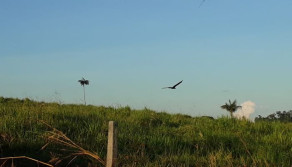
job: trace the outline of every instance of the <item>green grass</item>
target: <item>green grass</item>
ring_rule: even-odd
[[[204,117],[192,117],[180,114],[173,114],[155,112],[146,108],[143,110],[134,110],[127,106],[118,108],[110,107],[85,105],[80,105],[37,102],[27,99],[20,100],[0,97],[0,157],[15,156],[25,155],[42,161],[47,162],[53,157],[64,157],[70,153],[70,149],[60,145],[52,143],[45,150],[40,149],[47,143],[46,134],[50,129],[37,120],[42,120],[66,134],[70,139],[85,149],[96,153],[104,159],[106,158],[107,138],[108,121],[113,120],[118,122],[118,156],[119,166],[159,166],[163,167],[170,166],[286,166],[292,166],[292,123],[268,122],[258,122],[254,123],[246,120],[237,120],[224,117],[216,119],[212,119]],[[82,165],[90,163],[97,166],[102,166],[97,162],[82,155],[75,160],[72,165]],[[58,165],[63,166],[72,159],[68,158]]]

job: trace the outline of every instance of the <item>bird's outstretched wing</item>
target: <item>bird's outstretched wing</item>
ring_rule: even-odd
[[[175,87],[182,83],[183,80],[179,82],[178,83],[171,87],[164,87],[161,89],[167,89],[165,88],[174,89],[177,88]]]
[[[172,87],[174,88],[180,84],[181,84],[183,80],[179,82],[175,85]]]

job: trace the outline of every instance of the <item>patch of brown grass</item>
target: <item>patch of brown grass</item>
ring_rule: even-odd
[[[69,138],[62,132],[43,121],[38,121],[50,128],[51,130],[46,133],[45,138],[47,141],[47,143],[40,149],[44,150],[48,145],[52,144],[56,144],[67,147],[67,149],[62,149],[60,150],[70,152],[69,155],[68,155],[64,157],[60,157],[57,155],[53,155],[52,153],[52,157],[50,161],[48,162],[57,165],[65,159],[67,159],[71,158],[67,166],[71,164],[78,156],[87,156],[91,158],[92,158],[100,163],[104,166],[105,166],[105,161],[100,158],[97,154],[90,151],[84,149],[80,146],[78,145]]]

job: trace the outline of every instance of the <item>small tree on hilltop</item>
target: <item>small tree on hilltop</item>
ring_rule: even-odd
[[[84,102],[86,106],[85,93],[85,85],[89,85],[89,81],[84,79],[83,77],[82,80],[78,80],[78,83],[79,81],[82,87],[83,85],[84,97]]]
[[[221,106],[221,108],[227,110],[229,113],[230,111],[230,115],[232,119],[233,117],[233,113],[238,109],[243,107],[241,106],[237,106],[237,101],[235,100],[231,103],[230,99],[229,101],[229,105],[228,103],[225,103],[225,104]]]

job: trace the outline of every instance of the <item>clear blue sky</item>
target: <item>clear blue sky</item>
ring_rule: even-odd
[[[208,0],[200,7],[201,0],[149,0],[145,1],[129,0],[86,0],[82,1],[72,0],[51,0],[47,1],[33,0],[1,0],[0,5],[0,96],[24,98],[28,97],[36,100],[55,101],[61,101],[65,103],[83,103],[83,89],[77,81],[83,77],[90,80],[90,85],[86,86],[87,103],[95,105],[116,106],[128,106],[139,109],[146,107],[156,110],[177,113],[189,114],[193,116],[202,115],[218,116],[228,113],[220,109],[221,105],[228,101],[236,99],[240,103],[250,100],[256,104],[256,110],[252,117],[259,115],[265,116],[276,111],[292,110],[292,79],[291,75],[292,67],[292,0]],[[181,80],[185,81],[175,90],[160,89],[165,86],[170,86]]]

